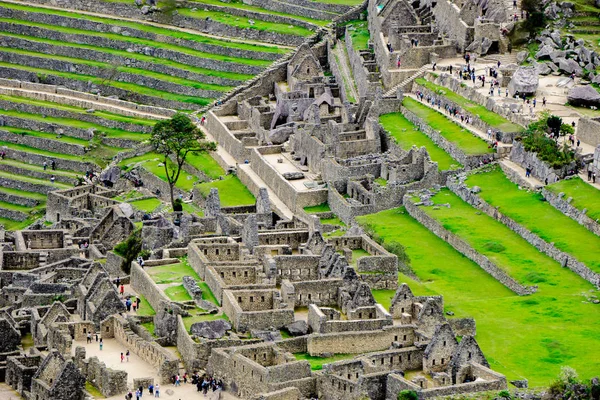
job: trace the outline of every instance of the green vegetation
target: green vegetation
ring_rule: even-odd
[[[479,186],[481,190],[480,196],[487,202],[493,206],[499,208],[500,212],[524,226],[549,243],[553,243],[558,249],[570,254],[593,271],[600,272],[600,238],[592,233],[572,219],[562,213],[543,200],[541,194],[520,190],[517,185],[511,182],[500,169],[497,168],[488,172],[470,175],[466,181],[469,186]]]
[[[356,103],[357,99],[353,95],[352,93],[356,92],[356,86],[355,81],[350,78],[345,74],[341,74],[343,83],[345,90],[346,95],[348,102],[352,103]],[[336,61],[337,65],[341,66],[343,62],[349,66],[347,53],[345,47],[341,50],[345,56],[345,59],[341,60],[336,51],[332,53]],[[338,42],[338,47],[343,45]],[[355,91],[352,90],[354,87]]]
[[[131,266],[131,262],[135,260],[142,248],[141,229],[138,229],[131,233],[129,237],[125,240],[114,247],[113,251],[117,254],[124,258],[121,267],[126,273],[129,273]]]
[[[420,85],[425,87],[430,90],[442,95],[471,113],[478,116],[481,120],[494,128],[504,132],[519,132],[523,130],[522,127],[509,121],[503,117],[474,102],[467,99],[444,87],[432,83],[423,78],[419,78],[414,81]]]
[[[348,30],[350,34],[352,41],[353,48],[357,51],[364,50],[368,50],[368,44],[370,37],[368,26],[368,22],[365,20],[350,20],[345,25],[349,27]]]
[[[591,185],[585,182],[580,177],[573,177],[575,178],[562,180],[556,183],[546,186],[546,189],[557,194],[562,192],[565,193],[564,199],[573,198],[571,205],[580,210],[587,209],[587,216],[594,220],[600,219],[600,191]]]
[[[145,297],[140,294],[137,294],[137,296],[140,300],[140,306],[137,311],[137,315],[142,316],[153,316],[155,315],[155,311]],[[153,333],[155,329],[152,329],[151,333]]]
[[[308,214],[312,214],[324,212],[330,212],[331,210],[327,202],[314,206],[312,206],[304,207],[304,211],[308,213]]]
[[[321,219],[321,223],[327,225],[332,225],[345,227],[347,225],[337,216],[335,215],[331,218],[323,218]]]
[[[190,33],[186,31],[162,27],[151,24],[146,24],[139,22],[99,17],[87,14],[80,14],[76,12],[10,3],[0,2],[0,7],[10,9],[61,16],[70,18],[81,19],[117,27],[134,29],[159,35],[169,36],[173,38],[216,46],[227,47],[243,50],[266,52],[282,54],[289,52],[289,48],[278,46],[271,46],[245,40],[240,41],[221,39],[212,36],[195,33]],[[154,45],[168,46],[170,45],[159,41],[153,41]],[[120,40],[128,37],[123,34],[120,34]],[[56,29],[58,26],[50,25],[51,29]],[[33,22],[26,21],[29,25]],[[94,31],[94,35],[100,34]]]
[[[71,187],[71,186],[59,182],[55,182],[51,185],[50,179],[45,180],[21,175],[17,175],[3,171],[0,171],[0,178],[4,178],[13,180],[18,181],[50,186],[50,185],[54,186],[59,189],[66,189]],[[0,142],[0,145],[2,145],[2,142]]]
[[[441,113],[420,103],[414,99],[406,97],[403,101],[403,106],[425,121],[430,127],[439,132],[445,138],[459,147],[465,154],[470,155],[493,153],[494,151],[485,141],[459,125]]]
[[[248,19],[224,12],[214,11],[206,11],[203,9],[197,9],[195,12],[190,9],[178,9],[178,14],[187,17],[205,20],[203,19],[209,18],[213,21],[242,29],[249,29],[261,31],[266,31],[283,34],[305,37],[312,35],[313,31],[307,28],[282,23],[278,23],[259,20],[254,20],[254,24],[251,24]]]
[[[168,264],[154,267],[146,268],[146,271],[151,278],[158,284],[178,283],[182,281],[183,276],[190,276],[197,281],[202,281],[196,272],[189,264],[185,258],[182,262],[174,264]]]
[[[312,356],[307,353],[294,353],[295,358],[300,361],[305,360],[309,362],[312,370],[322,370],[323,365],[335,362],[352,358],[358,354],[336,354],[330,357],[324,357]]]
[[[568,145],[566,140],[561,147],[555,140],[548,136],[548,133],[556,136],[572,133],[574,129],[569,125],[563,124],[561,118],[546,113],[537,121],[530,124],[527,129],[519,138],[522,142],[525,150],[537,153],[538,158],[549,163],[554,168],[559,168],[571,164],[575,159],[575,153]]]
[[[164,290],[164,292],[171,300],[181,302],[193,300],[192,298],[187,291],[182,284],[182,285],[172,286]]]
[[[129,202],[132,206],[142,211],[149,213],[153,212],[157,208],[161,205],[161,201],[159,199],[155,198],[147,198],[149,199],[138,200]]]
[[[101,399],[106,398],[99,390],[88,381],[86,381],[85,384],[85,390],[95,399]]]
[[[154,152],[150,152],[143,155],[122,160],[119,164],[120,167],[124,169],[131,168],[136,165],[140,165],[153,174],[167,183],[167,178],[165,173],[161,155]],[[186,172],[183,169],[180,174],[180,178],[175,186],[180,189],[186,191],[192,190],[198,181],[197,177]]]
[[[397,397],[397,400],[418,400],[419,398],[418,393],[412,390],[403,390],[401,391],[400,391]]]
[[[460,163],[453,158],[445,151],[436,145],[427,135],[422,132],[399,112],[395,113],[385,114],[380,116],[379,121],[385,130],[390,134],[394,141],[403,149],[409,151],[413,145],[419,147],[425,147],[431,158],[431,160],[437,162],[439,170],[453,170],[463,167]],[[405,98],[405,102],[409,99]]]
[[[387,241],[395,241],[403,244],[410,259],[410,266],[420,281],[420,283],[400,274],[399,282],[407,282],[416,295],[444,295],[445,311],[453,311],[458,318],[473,317],[477,322],[477,339],[493,369],[507,375],[509,380],[527,376],[531,388],[546,385],[556,376],[561,365],[568,364],[574,366],[586,377],[595,376],[600,367],[600,337],[594,334],[600,327],[600,308],[586,301],[584,295],[594,288],[569,270],[557,266],[551,271],[545,269],[549,263],[538,266],[539,272],[545,275],[547,281],[538,283],[539,292],[530,296],[517,296],[476,265],[409,216],[404,209],[399,208],[357,218],[360,224],[371,226],[376,233]],[[389,308],[394,291],[373,291],[377,301]]]
[[[215,180],[211,182],[202,183],[198,185],[199,190],[203,197],[207,197],[211,188],[217,188],[219,191],[219,195],[222,207],[228,207],[255,204],[256,200],[253,194],[248,189],[239,179],[237,176],[231,174],[226,176],[221,180]]]
[[[185,327],[188,332],[190,331],[192,325],[197,322],[212,321],[221,319],[228,320],[227,316],[223,313],[215,314],[211,314],[206,313],[199,315],[194,315],[187,317],[182,318]],[[199,313],[206,312],[198,308],[195,310]]]
[[[360,0],[310,0],[319,3],[336,4],[352,6],[356,6],[361,4],[363,2]]]
[[[388,183],[389,182],[385,179],[380,177],[380,178],[373,179],[375,180],[373,181],[383,187],[386,187]]]
[[[193,167],[204,173],[204,174],[211,179],[217,179],[225,174],[224,170],[210,154],[206,152],[192,152],[187,155],[186,162]]]

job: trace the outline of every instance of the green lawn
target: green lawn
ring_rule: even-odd
[[[186,329],[189,332],[192,325],[197,322],[212,321],[221,319],[228,320],[228,317],[222,313],[217,314],[211,314],[195,315],[188,317],[182,318]],[[201,312],[205,310],[197,309],[197,312]]]
[[[1,187],[0,188],[0,192],[17,196],[36,200],[42,202],[46,200],[46,196],[43,194],[35,192],[23,191],[23,190]],[[6,159],[3,161],[7,161]]]
[[[147,199],[132,201],[130,203],[132,206],[142,211],[149,213],[153,212],[156,208],[162,204],[160,200],[156,198],[149,198]]]
[[[182,285],[173,286],[168,288],[164,291],[167,296],[168,297],[172,300],[174,301],[181,302],[193,300],[192,298],[182,284]]]
[[[137,294],[137,296],[140,300],[140,306],[138,310],[137,311],[137,315],[144,316],[151,316],[155,315],[155,311],[153,308],[145,298],[145,297],[139,294]],[[153,329],[152,332],[153,334]]]
[[[0,178],[5,178],[23,182],[45,185],[50,185],[50,177],[46,180],[22,175],[15,175],[15,174],[3,171],[0,171]],[[55,181],[52,185],[58,189],[64,189],[71,188],[73,185],[68,185]]]
[[[191,9],[178,9],[178,14],[187,17],[205,20],[203,19],[209,18],[213,21],[242,29],[251,29],[261,31],[266,31],[283,34],[305,37],[312,35],[314,32],[311,30],[303,27],[280,23],[271,22],[259,20],[254,20],[254,24],[250,23],[248,18],[240,17],[228,13],[216,11],[206,11],[200,8],[193,12]]]
[[[337,354],[330,357],[324,357],[312,356],[307,353],[293,353],[295,358],[300,361],[304,360],[308,361],[313,371],[322,370],[323,365],[331,363],[342,360],[350,359],[358,355],[356,354]]]
[[[402,105],[425,121],[430,127],[439,132],[444,138],[453,143],[458,147],[467,155],[475,155],[493,153],[495,152],[484,140],[476,136],[441,113],[411,98],[404,98]]]
[[[119,164],[120,168],[132,167],[138,164],[142,165],[148,171],[167,183],[167,179],[163,163],[164,158],[160,155],[154,152],[150,152],[143,155],[123,160]],[[198,177],[190,174],[183,170],[182,170],[175,186],[180,189],[185,191],[189,191],[194,188],[194,187],[198,181]]]
[[[600,219],[600,191],[591,185],[585,182],[580,177],[576,177],[571,179],[562,180],[556,183],[546,186],[546,189],[555,193],[558,194],[562,192],[565,193],[564,199],[566,200],[571,196],[573,199],[571,205],[580,210],[587,209],[587,215],[594,220]]]
[[[25,136],[29,136],[36,137],[44,139],[52,140],[67,144],[71,144],[83,146],[89,146],[90,141],[84,139],[62,135],[60,138],[54,133],[50,133],[30,130],[19,128],[5,126],[1,126],[0,129],[1,130],[13,133],[18,135]]]
[[[85,384],[85,390],[95,399],[101,399],[106,397],[94,386],[89,382],[86,381]]]
[[[218,38],[211,36],[174,29],[170,29],[153,25],[124,20],[99,17],[86,14],[81,14],[71,11],[66,11],[33,6],[10,3],[0,2],[0,7],[17,10],[38,13],[61,16],[70,18],[81,19],[117,27],[134,29],[159,35],[169,36],[176,39],[192,41],[205,44],[238,49],[282,54],[287,53],[290,49],[279,46],[269,46],[254,42],[242,41],[234,41]],[[164,42],[156,41],[155,46],[159,43],[162,47]],[[127,36],[121,34],[121,40]],[[57,26],[52,25],[52,30]],[[32,22],[27,21],[28,24]]]
[[[362,4],[362,0],[310,0],[317,3],[336,4],[352,6],[356,6]]]
[[[493,369],[507,375],[509,380],[527,377],[531,388],[546,385],[558,375],[561,365],[569,365],[577,369],[581,377],[592,378],[600,368],[600,336],[596,334],[600,328],[600,307],[584,301],[583,293],[593,289],[592,285],[567,270],[549,271],[544,270],[548,264],[543,264],[538,267],[548,278],[546,282],[539,282],[539,292],[533,295],[521,297],[514,294],[476,265],[426,229],[400,208],[357,218],[360,223],[371,225],[377,234],[387,241],[396,241],[405,246],[413,270],[421,282],[416,282],[404,276],[399,276],[399,282],[407,282],[416,295],[444,295],[445,310],[454,312],[457,317],[474,317],[477,324],[477,339]],[[373,291],[377,301],[388,307],[395,291]]]
[[[211,179],[217,179],[221,176],[225,175],[225,171],[209,153],[205,152],[197,152],[195,153],[190,153],[187,155],[186,162],[195,168],[204,173]]]
[[[331,210],[327,202],[314,206],[312,206],[304,207],[304,211],[310,214],[325,212],[330,212]]]
[[[368,42],[370,38],[367,21],[357,20],[352,20],[348,22],[347,21],[346,25],[353,28],[349,30],[352,41],[353,48],[357,51],[364,50],[368,50]]]
[[[511,182],[500,169],[497,168],[489,172],[475,174],[468,177],[467,182],[469,186],[479,186],[482,190],[479,196],[493,206],[499,208],[500,212],[518,222],[549,243],[553,243],[558,249],[570,254],[593,271],[600,272],[600,238],[592,233],[572,219],[562,213],[543,200],[541,194],[520,190],[517,185]]]
[[[444,150],[438,146],[425,134],[421,131],[400,112],[380,115],[379,122],[401,148],[408,151],[415,145],[419,148],[425,147],[430,156],[431,160],[437,162],[439,170],[453,170],[463,167],[460,163],[453,158]]]
[[[417,78],[415,82],[437,93],[440,93],[449,100],[456,103],[471,113],[478,116],[481,120],[491,126],[504,132],[519,132],[523,130],[523,127],[513,123],[501,116],[474,102],[467,99],[444,87],[432,83],[423,78]]]
[[[233,175],[226,175],[223,180],[215,180],[211,182],[205,182],[198,185],[199,190],[204,197],[207,197],[211,188],[218,188],[220,200],[223,207],[228,207],[255,204],[256,200],[253,194],[241,182],[237,176]]]
[[[169,264],[161,266],[146,268],[145,269],[149,276],[158,284],[176,283],[182,282],[183,276],[190,276],[196,280],[201,281],[199,277],[193,268],[185,261],[174,264]]]

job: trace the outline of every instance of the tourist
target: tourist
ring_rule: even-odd
[[[98,342],[99,341],[99,337],[97,333],[95,335],[95,341]]]
[[[543,101],[542,99],[543,103],[543,108],[547,107],[546,106],[546,101],[547,103],[546,97],[543,97]]]
[[[183,378],[184,384],[187,384],[188,375],[187,372],[184,372]]]
[[[579,147],[581,142],[579,141],[581,140],[577,139],[577,144],[576,142],[577,146],[578,147]]]
[[[576,126],[576,124],[574,120],[571,124],[574,129]]]
[[[126,399],[127,399],[131,400],[133,397],[133,395],[131,391],[130,390],[126,396],[125,395]]]
[[[130,359],[130,352],[128,349],[126,352],[126,357],[128,363]]]
[[[526,177],[530,177],[531,172],[531,168],[532,167],[528,166],[526,168]]]
[[[492,131],[491,128],[488,128],[487,133],[488,138],[491,139],[492,135]]]
[[[154,396],[155,398],[159,398],[160,396],[160,385],[157,383],[154,388]]]
[[[175,377],[175,381],[174,385],[177,387],[178,386],[180,386],[180,376],[177,374]]]
[[[451,65],[449,66],[449,70],[450,76],[452,74],[453,70],[453,66]]]
[[[47,170],[47,163],[45,160],[43,163],[43,169],[46,170]]]
[[[499,98],[501,95],[501,89],[502,88],[498,87],[498,94]]]
[[[591,181],[592,175],[592,173],[591,164],[588,168],[588,181]]]
[[[140,399],[143,395],[143,387],[141,384],[138,388],[138,390],[140,394]]]
[[[138,310],[139,311],[141,303],[141,299],[138,297],[136,297],[136,303]]]
[[[121,363],[125,362],[124,361],[124,354],[122,351],[120,354]]]
[[[139,390],[136,390],[135,394],[136,398],[136,400],[139,400],[141,396],[141,394]]]
[[[154,392],[154,387],[152,383],[150,383],[148,387],[149,394],[153,394]]]
[[[131,311],[131,306],[132,304],[130,298],[127,298],[125,302],[125,305],[128,313],[129,312]]]
[[[115,281],[117,289],[120,285],[120,279],[118,276]]]
[[[51,163],[51,168],[52,170],[56,170],[56,164],[55,160],[52,160]]]
[[[52,174],[50,180],[52,185],[53,184],[55,183],[55,176],[53,175]]]
[[[101,338],[100,337],[99,346],[100,351],[104,350],[103,349],[103,339]]]
[[[124,294],[124,286],[122,283],[120,286],[120,293],[122,297]]]
[[[535,108],[537,103],[537,99],[535,97],[533,100],[533,107]]]
[[[1,159],[5,159],[6,155],[6,152],[4,151],[3,150],[0,154]]]
[[[596,172],[593,172],[592,175],[592,182],[595,183],[596,181]]]
[[[88,344],[92,342],[92,340],[91,333],[88,333],[87,336],[87,342]]]
[[[400,68],[401,64],[400,54],[399,56],[398,54],[396,60],[397,68]]]

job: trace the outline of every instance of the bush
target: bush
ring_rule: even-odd
[[[130,273],[131,266],[131,262],[135,260],[141,250],[142,244],[141,233],[141,229],[138,229],[131,234],[126,240],[116,245],[113,250],[114,252],[124,258],[121,268],[126,274]]]
[[[509,391],[505,390],[498,392],[498,397],[505,399],[511,400],[511,395]]]
[[[173,205],[173,211],[178,212],[184,211],[183,210],[183,203],[181,199],[180,198],[176,198]]]
[[[418,395],[416,391],[410,390],[402,390],[398,395],[397,399],[400,400],[418,400]]]
[[[547,134],[558,129],[562,129],[562,120],[558,117],[545,114],[540,120],[529,125],[526,131],[522,134],[520,138],[524,146],[525,150],[537,153],[539,159],[548,163],[554,168],[560,168],[569,164],[575,160],[575,153],[570,149],[566,143],[562,147],[558,145],[556,141],[551,138]]]

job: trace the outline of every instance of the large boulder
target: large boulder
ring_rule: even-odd
[[[293,336],[299,336],[306,335],[308,332],[308,326],[306,321],[303,320],[299,320],[285,326],[285,329]]]
[[[538,88],[539,82],[539,76],[538,72],[536,68],[532,66],[528,66],[526,67],[519,67],[515,72],[512,77],[511,81],[509,82],[508,89],[511,96],[518,92],[521,96],[524,92],[527,95],[534,94]]]
[[[600,107],[600,93],[596,89],[591,86],[576,86],[569,90],[567,99],[570,105],[577,106],[582,106],[589,107],[591,106]]]
[[[537,60],[545,59],[549,59],[551,54],[554,50],[553,46],[547,45],[543,45],[538,51],[535,56]]]
[[[190,333],[198,337],[202,337],[208,339],[219,339],[223,337],[227,331],[232,329],[231,325],[228,321],[220,319],[219,320],[207,321],[198,322],[191,325],[190,329]]]
[[[285,172],[284,171],[283,176],[286,180],[295,180],[304,179],[304,173],[300,172]]]
[[[581,68],[577,62],[571,59],[560,58],[557,60],[557,64],[559,68],[559,69],[569,74],[575,73],[577,76],[581,76],[583,72],[582,68]]]
[[[519,64],[523,63],[527,58],[529,54],[527,51],[522,51],[518,53],[516,57]]]

